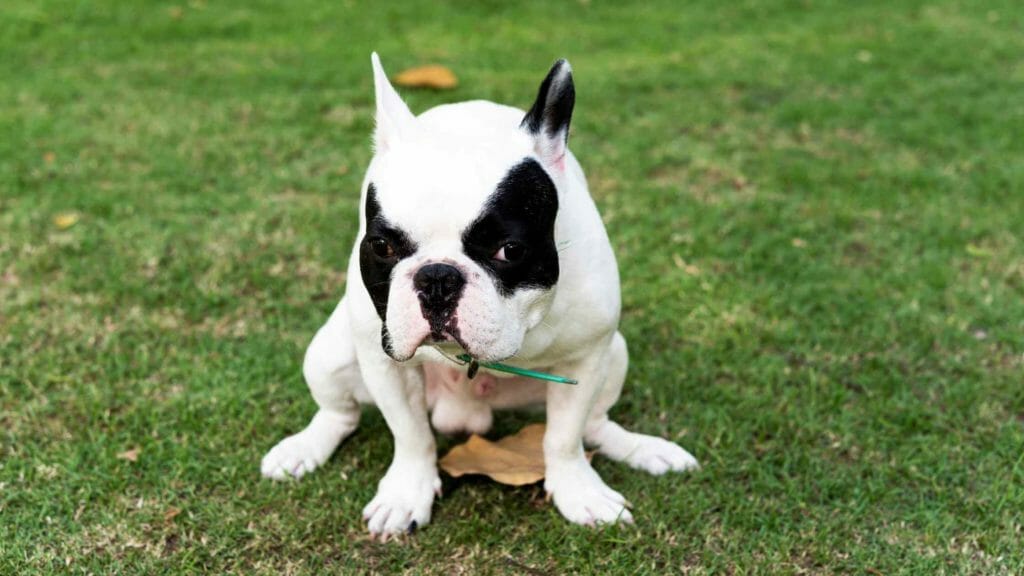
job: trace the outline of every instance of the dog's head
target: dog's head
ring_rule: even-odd
[[[391,86],[375,53],[372,58],[376,93],[375,155],[365,179],[359,261],[362,280],[383,323],[382,347],[395,361],[409,360],[423,343],[462,348],[480,360],[496,361],[516,355],[527,331],[537,325],[548,311],[559,276],[559,259],[554,232],[564,174],[567,137],[575,96],[570,66],[563,60],[556,62],[542,83],[536,100],[525,116],[494,104],[469,103],[439,108],[417,119]]]

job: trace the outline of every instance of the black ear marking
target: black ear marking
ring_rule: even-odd
[[[561,135],[563,142],[567,141],[569,128],[575,101],[575,91],[571,67],[564,58],[556,61],[540,86],[536,100],[521,122],[520,127],[535,135],[539,135],[542,131],[547,137],[552,139]]]

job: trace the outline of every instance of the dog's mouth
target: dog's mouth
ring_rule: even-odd
[[[432,337],[424,340],[421,346],[428,346],[432,347],[443,355],[451,359],[458,358],[464,361],[466,356],[481,362],[502,362],[517,355],[515,353],[504,355],[496,355],[470,347],[465,342],[460,339],[450,337],[439,340]]]
[[[456,337],[450,332],[446,330],[438,332],[433,332],[424,339],[425,342],[429,340],[429,343],[458,343]]]
[[[469,345],[462,337],[457,325],[454,319],[441,330],[431,332],[419,346],[428,345],[449,356],[456,356],[467,354],[472,357],[488,361],[500,361],[506,359],[502,357],[496,357],[483,350],[479,350]]]
[[[424,318],[428,321],[429,328],[429,332],[424,338],[420,345],[428,342],[432,344],[445,343],[455,343],[461,346],[465,349],[466,347],[461,335],[458,323],[458,316],[454,309],[448,309],[441,312],[430,312],[424,308],[423,313]]]
[[[453,316],[444,325],[436,328],[432,325],[430,334],[424,339],[424,343],[428,342],[433,345],[440,345],[445,348],[452,348],[459,347],[468,353],[471,353],[468,345],[462,338],[457,323],[457,319]]]
[[[451,355],[458,355],[464,353],[476,356],[474,349],[462,337],[456,320],[454,316],[442,323],[431,323],[430,329],[424,331],[416,344],[411,349],[405,348],[397,350],[392,346],[389,332],[385,326],[383,330],[383,345],[386,354],[396,361],[403,362],[415,356],[415,351],[424,346],[430,346]]]
[[[454,357],[466,354],[481,361],[500,362],[515,355],[515,351],[511,354],[496,353],[491,347],[486,345],[480,346],[479,342],[475,345],[471,345],[463,335],[459,326],[457,314],[453,314],[445,319],[435,318],[433,322],[428,321],[429,326],[423,326],[423,330],[418,336],[413,347],[396,350],[390,346],[390,337],[385,327],[384,347],[386,352],[394,361],[403,362],[412,358],[421,347],[429,346],[447,356]]]

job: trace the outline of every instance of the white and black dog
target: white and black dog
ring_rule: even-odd
[[[443,432],[465,431],[484,433],[491,426],[492,410],[546,403],[547,426],[543,442],[546,472],[545,487],[561,514],[572,522],[590,525],[633,520],[624,497],[604,483],[584,456],[584,443],[610,458],[654,474],[696,468],[697,460],[673,442],[628,431],[609,419],[607,413],[620,396],[628,364],[626,342],[617,330],[620,314],[620,288],[616,260],[580,166],[566,144],[575,95],[570,66],[564,59],[553,64],[529,112],[481,100],[438,106],[416,117],[399,97],[373,53],[376,106],[375,153],[363,182],[358,240],[349,262],[347,293],[306,350],[303,372],[319,410],[304,430],[279,442],[262,460],[262,474],[273,479],[298,478],[320,466],[358,425],[361,402],[378,406],[394,437],[394,457],[373,498],[363,511],[370,533],[384,536],[413,530],[430,522],[433,499],[440,490],[433,426]],[[497,361],[574,378],[579,385],[552,383],[483,370],[473,378],[451,357],[465,353],[484,363]]]

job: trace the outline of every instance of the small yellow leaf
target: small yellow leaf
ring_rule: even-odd
[[[987,258],[992,256],[992,251],[980,246],[970,243],[966,245],[966,252],[971,256],[977,258]]]
[[[429,65],[407,69],[401,72],[393,79],[398,86],[409,87],[428,88],[437,89],[452,89],[456,87],[458,83],[457,78],[451,70],[441,65]]]
[[[692,264],[687,263],[682,257],[677,254],[673,254],[673,260],[676,267],[685,271],[688,275],[695,276],[700,276],[700,269],[696,266]]]
[[[804,248],[807,246],[807,242],[803,239],[796,237],[798,238],[792,238],[791,243],[793,247],[800,248]]]
[[[67,212],[69,213],[62,213],[57,215],[53,218],[53,222],[56,227],[62,230],[68,229],[76,224],[79,220],[79,215],[76,213]]]
[[[137,462],[139,455],[141,451],[141,448],[134,448],[120,453],[115,456],[119,459],[126,460],[130,462]]]

